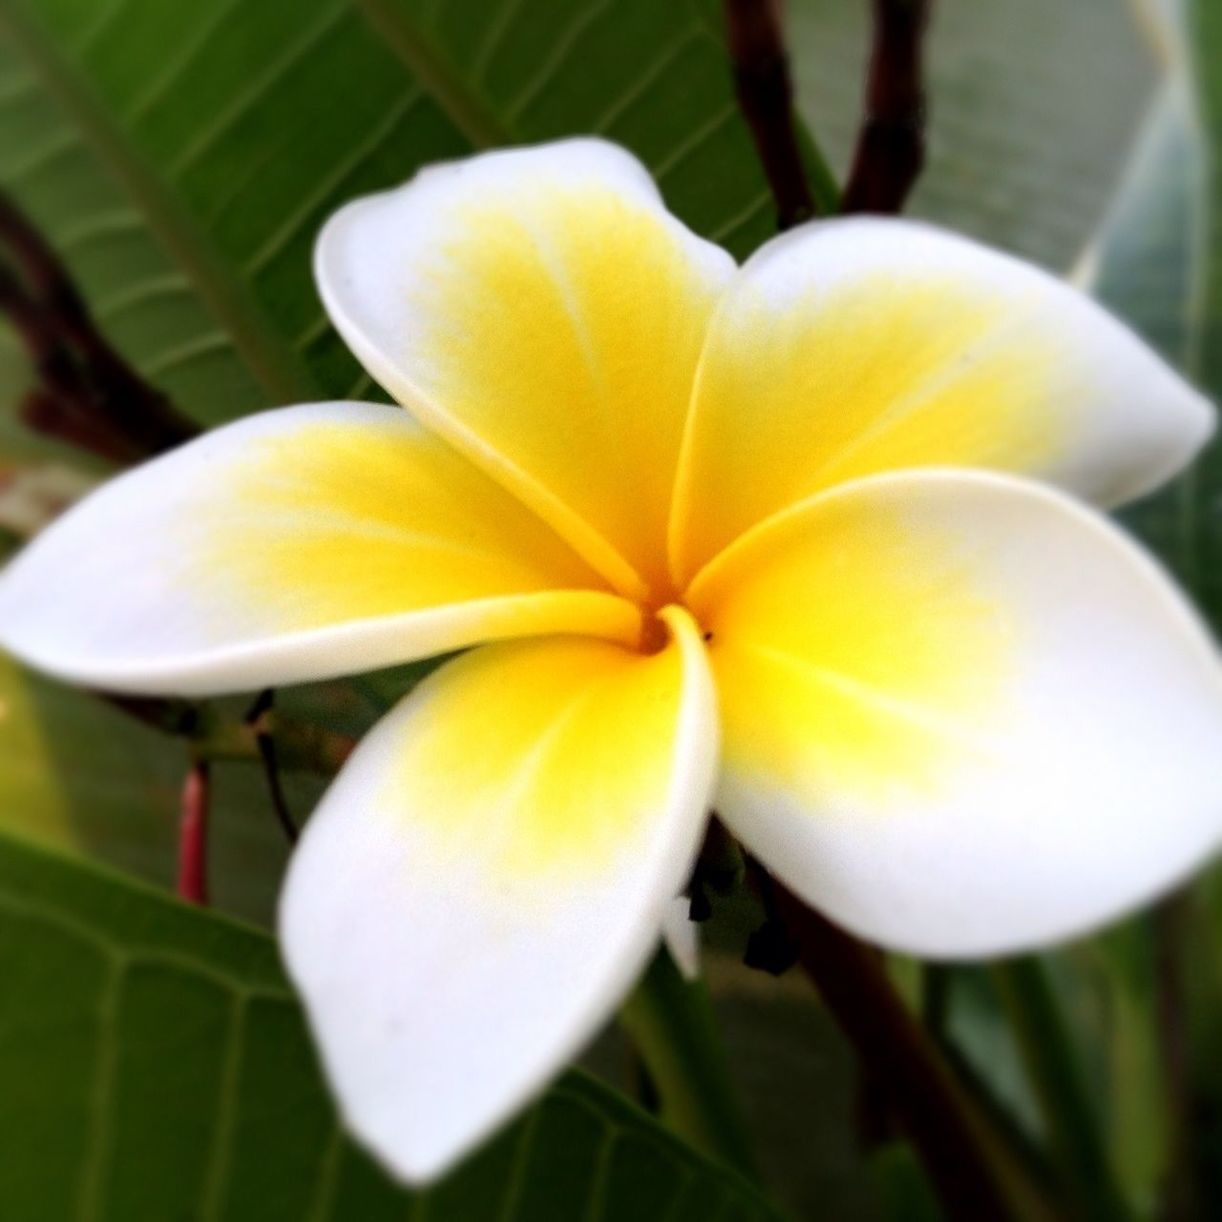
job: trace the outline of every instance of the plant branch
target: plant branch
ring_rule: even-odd
[[[748,1129],[738,1109],[707,991],[703,981],[684,981],[665,948],[659,951],[620,1013],[621,1023],[630,1036],[659,1095],[662,1121],[698,1148],[729,1163],[752,1180],[759,1181],[759,1174],[748,1136]]]
[[[780,0],[723,0],[727,41],[738,103],[747,122],[776,204],[778,229],[785,230],[819,213],[803,164],[793,106],[793,92],[783,35]]]
[[[981,1111],[961,1087],[931,1039],[907,1009],[891,983],[881,956],[813,911],[778,882],[771,880],[778,912],[794,938],[800,964],[816,985],[826,1006],[857,1054],[864,1073],[884,1090],[893,1113],[919,1155],[950,1218],[963,1220],[1031,1218],[1051,1216],[1021,1165],[1010,1154]],[[753,872],[766,873],[758,863],[752,862]]]
[[[79,291],[45,239],[7,196],[0,192],[0,307],[24,342],[40,384],[26,396],[21,413],[30,427],[120,464],[143,459],[172,448],[198,434],[196,426],[173,410],[166,396],[145,382],[99,332]]]
[[[842,210],[847,213],[896,213],[901,209],[924,164],[925,97],[922,81],[922,46],[932,0],[873,0],[873,44],[865,100],[865,111],[848,183],[844,192]]]

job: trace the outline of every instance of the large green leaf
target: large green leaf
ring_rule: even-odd
[[[182,905],[115,878],[0,837],[0,1155],[0,1198],[5,1218],[139,1222],[184,1218],[257,1222],[424,1217],[480,1222],[485,1219],[571,1219],[763,1222],[780,1216],[742,1181],[688,1149],[641,1112],[583,1074],[571,1073],[490,1146],[429,1192],[411,1195],[394,1186],[342,1133],[320,1078],[299,1008],[286,988],[271,940],[254,930]]]

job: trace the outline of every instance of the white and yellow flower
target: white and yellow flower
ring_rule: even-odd
[[[1069,287],[1004,255],[918,224],[869,218],[812,223],[769,244],[742,268],[668,215],[642,167],[609,144],[583,139],[432,168],[403,188],[346,206],[323,231],[316,277],[334,323],[376,379],[407,409],[339,402],[284,408],[224,428],[110,483],[52,526],[0,576],[0,641],[35,667],[116,692],[206,694],[330,677],[479,645],[435,670],[366,738],[312,819],[290,869],[280,916],[284,949],[350,1127],[405,1178],[437,1174],[519,1107],[600,1025],[642,968],[689,873],[711,803],[740,839],[800,896],[864,938],[924,956],[977,956],[1041,944],[1094,926],[1174,883],[1215,848],[1222,830],[1222,681],[1208,634],[1159,569],[1080,498],[1106,507],[1145,492],[1184,466],[1212,429],[1210,407],[1121,325]]]

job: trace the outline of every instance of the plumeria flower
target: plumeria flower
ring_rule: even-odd
[[[1222,682],[1208,633],[1158,567],[1093,509],[1139,496],[1182,468],[1212,430],[1211,408],[1122,325],[1068,286],[1014,259],[926,226],[881,218],[813,222],[768,244],[742,267],[668,214],[644,169],[619,148],[576,139],[428,169],[404,187],[345,206],[322,231],[316,277],[334,326],[402,408],[337,402],[283,408],[227,426],[109,483],[54,524],[0,576],[0,640],[29,663],[67,679],[116,691],[202,695],[335,677],[456,650],[370,732],[320,804],[291,863],[279,914],[283,948],[349,1126],[391,1167],[414,1181],[440,1173],[527,1101],[606,1019],[651,955],[691,869],[710,807],[783,882],[835,921],[877,944],[925,956],[974,957],[1040,945],[1092,928],[1176,882],[1215,848],[1222,831]]]

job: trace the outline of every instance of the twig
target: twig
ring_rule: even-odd
[[[865,113],[842,206],[843,212],[898,213],[923,166],[925,153],[924,138],[925,102],[922,81],[922,43],[930,8],[930,0],[873,0],[873,45],[865,102]]]
[[[165,395],[145,382],[99,332],[79,291],[44,238],[8,197],[0,193],[0,250],[4,255],[4,266],[0,267],[0,311],[7,315],[27,347],[40,383],[26,398],[21,414],[30,427],[117,462],[129,462],[163,452],[198,434],[197,426],[174,411]]]
[[[792,86],[782,29],[780,0],[724,0],[725,25],[738,104],[747,122],[776,203],[778,229],[785,230],[816,215],[818,211],[802,161],[794,115]]]
[[[207,760],[193,758],[184,782],[180,803],[179,851],[177,889],[180,897],[191,903],[206,906],[208,902],[207,871],[208,823],[211,796],[210,765]]]
[[[39,381],[25,396],[19,409],[20,418],[35,432],[54,437],[114,463],[124,463],[138,456],[125,439],[118,435],[105,419],[94,412],[79,367],[50,320],[44,307],[31,297],[11,266],[0,265],[0,313],[6,316],[25,346],[34,372]]]
[[[271,719],[274,703],[274,689],[269,688],[259,694],[244,720],[254,733],[256,746],[262,765],[275,815],[289,843],[295,844],[299,834],[297,825],[291,813],[283,789],[277,755],[275,739],[272,732]]]

